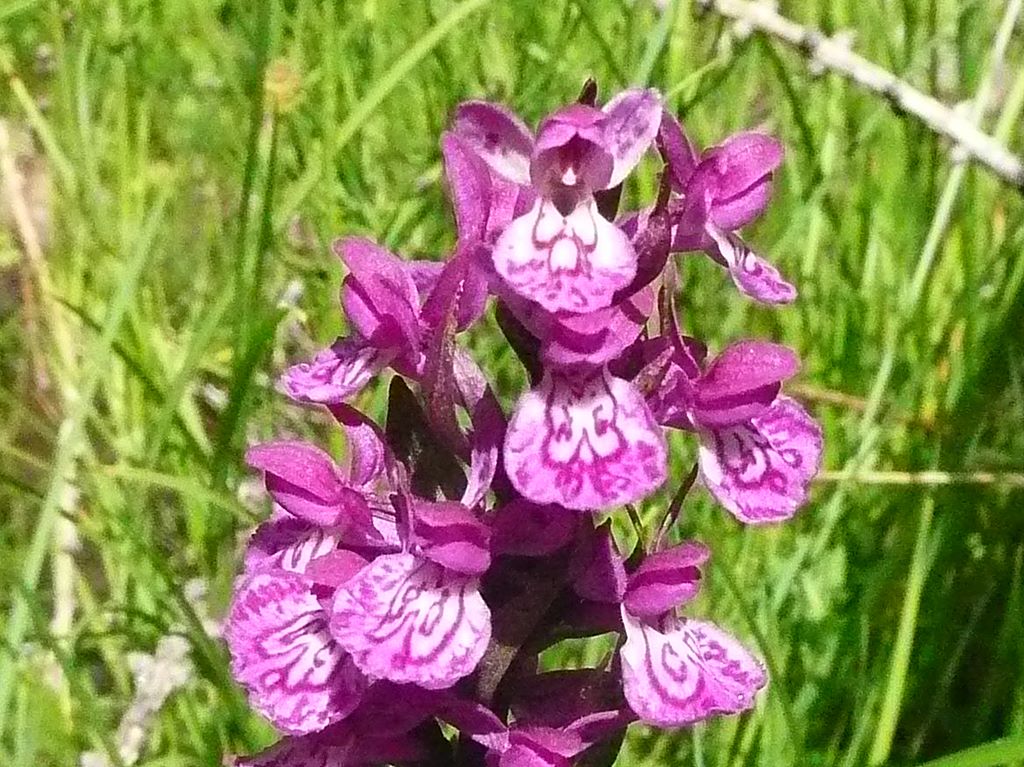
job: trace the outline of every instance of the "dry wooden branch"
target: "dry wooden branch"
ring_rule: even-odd
[[[695,0],[699,8],[733,20],[792,46],[807,58],[810,66],[816,70],[831,70],[867,89],[890,100],[896,108],[919,119],[935,132],[949,138],[957,149],[953,156],[954,162],[969,156],[991,170],[997,175],[1024,192],[1024,160],[1010,151],[994,138],[978,128],[970,119],[932,97],[923,93],[892,73],[853,52],[845,41],[828,37],[818,30],[800,24],[780,15],[769,5],[743,0]]]

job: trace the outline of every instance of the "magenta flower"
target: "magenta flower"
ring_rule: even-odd
[[[672,188],[682,196],[672,206],[674,230],[672,248],[677,251],[701,250],[727,269],[738,289],[756,300],[771,304],[790,303],[797,297],[796,289],[782,278],[777,270],[752,251],[736,231],[758,218],[770,199],[772,177],[783,160],[783,146],[772,137],[757,133],[740,133],[698,155],[677,121],[667,115],[661,125],[660,141],[669,165]]]
[[[786,347],[760,341],[735,342],[708,362],[706,345],[680,330],[672,252],[701,249],[728,267],[740,290],[771,304],[793,300],[795,293],[773,268],[748,252],[736,232],[765,208],[782,147],[764,135],[740,134],[698,156],[654,91],[627,91],[598,109],[588,88],[579,103],[558,109],[541,123],[536,138],[504,108],[478,101],[462,105],[440,145],[457,227],[455,249],[445,261],[406,261],[363,238],[339,239],[332,248],[347,267],[341,297],[348,335],[283,375],[280,385],[294,401],[324,405],[344,432],[346,461],[302,440],[283,440],[252,446],[245,458],[263,477],[273,512],[250,539],[224,631],[234,674],[257,711],[284,733],[273,748],[236,762],[244,767],[354,767],[381,764],[459,764],[495,767],[569,767],[580,760],[607,762],[631,721],[669,729],[750,709],[767,680],[761,663],[735,639],[709,621],[688,617],[711,551],[696,540],[670,545],[690,485],[670,486],[667,428],[695,435],[698,461],[692,473],[742,523],[784,521],[803,505],[822,457],[821,429],[781,385],[799,371],[798,357]],[[531,381],[525,392],[496,392],[461,335],[481,317],[493,296],[500,330]],[[564,638],[619,633],[619,650],[603,668],[540,671],[542,654]],[[620,186],[657,137],[666,164],[657,200],[634,212],[616,213]],[[634,551],[624,553],[616,530],[645,526],[633,508],[668,482],[672,500],[655,530],[636,529]],[[345,403],[382,375],[390,377],[386,423],[380,425]],[[644,509],[645,518],[667,499],[654,499]]]
[[[593,193],[620,185],[656,137],[663,113],[657,93],[649,91],[625,91],[600,110],[579,103],[557,111],[542,122],[535,140],[520,120],[499,106],[482,102],[465,103],[457,112],[455,132],[480,154],[493,172],[503,180],[533,190],[536,199],[526,213],[513,219],[500,235],[492,251],[495,270],[515,292],[551,311],[589,312],[609,305],[615,292],[627,286],[635,277],[637,257],[626,234],[600,214]]]

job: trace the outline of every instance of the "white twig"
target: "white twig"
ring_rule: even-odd
[[[813,68],[831,70],[888,99],[900,110],[918,118],[936,132],[950,139],[960,152],[984,165],[1004,180],[1024,191],[1024,161],[978,127],[967,117],[913,87],[892,73],[853,52],[844,40],[832,39],[813,28],[804,26],[780,15],[769,5],[742,0],[695,0],[699,8],[713,12],[785,42],[797,49],[807,57]]]
[[[815,480],[825,483],[846,483],[875,485],[926,486],[981,485],[1009,488],[1024,488],[1024,472],[947,472],[935,470],[917,471],[888,471],[870,470],[852,471],[821,471]]]

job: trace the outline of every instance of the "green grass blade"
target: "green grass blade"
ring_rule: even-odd
[[[1001,767],[1015,761],[1024,759],[1024,734],[1000,739],[951,754],[921,764],[917,767]]]

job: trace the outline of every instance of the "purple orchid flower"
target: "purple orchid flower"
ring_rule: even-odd
[[[658,136],[669,166],[672,188],[683,196],[672,207],[674,229],[672,246],[675,251],[701,250],[727,269],[738,290],[756,300],[771,304],[791,303],[797,297],[796,289],[781,277],[778,271],[756,254],[736,232],[759,216],[769,202],[773,173],[781,165],[784,150],[780,142],[767,135],[751,132],[737,134],[698,155],[677,121],[666,112]]]
[[[626,91],[599,110],[589,87],[578,102],[543,119],[535,138],[513,114],[483,101],[464,104],[440,144],[457,230],[456,247],[446,262],[405,261],[365,239],[338,239],[333,248],[348,268],[341,295],[350,335],[283,375],[283,389],[298,402],[324,404],[345,432],[348,458],[342,465],[313,444],[290,440],[253,446],[246,458],[263,475],[274,513],[252,535],[235,589],[225,633],[235,674],[255,707],[285,734],[273,748],[237,762],[245,767],[357,767],[375,764],[450,763],[512,767],[568,767],[579,760],[606,759],[632,721],[672,728],[750,709],[767,680],[763,666],[745,647],[712,623],[679,614],[698,594],[709,549],[693,540],[666,546],[694,474],[679,489],[652,544],[624,555],[611,531],[618,506],[643,500],[667,480],[667,427],[697,435],[699,474],[714,497],[742,522],[759,523],[787,519],[804,503],[821,457],[821,429],[781,387],[800,368],[796,355],[785,347],[753,340],[736,343],[708,362],[705,344],[682,334],[675,306],[674,250],[702,250],[727,267],[742,292],[778,304],[796,296],[774,269],[749,252],[735,233],[765,208],[781,145],[760,134],[740,134],[699,155],[653,91]],[[532,382],[509,416],[459,335],[480,318],[491,295],[497,298],[497,320]],[[656,204],[610,221],[619,186],[656,139],[667,164]],[[541,672],[543,652],[565,638],[620,633],[624,642],[601,668]],[[392,372],[386,429],[344,403],[388,367]],[[582,510],[607,512],[601,524]]]
[[[564,108],[542,121],[535,140],[519,119],[501,107],[484,102],[470,102],[459,107],[454,129],[503,180],[534,191],[535,199],[527,212],[514,218],[497,239],[492,252],[495,270],[513,291],[552,312],[567,311],[583,314],[610,305],[614,293],[630,284],[636,273],[636,255],[626,234],[600,214],[593,193],[620,185],[655,139],[662,116],[660,97],[653,91],[634,90],[621,93],[601,110],[579,103]]]
[[[648,396],[648,403],[657,420],[665,425],[697,432],[700,438],[699,461],[702,479],[715,498],[740,521],[755,524],[775,522],[790,518],[807,500],[809,483],[820,467],[822,440],[821,429],[798,402],[780,393],[782,382],[799,371],[799,361],[791,349],[775,344],[744,340],[729,347],[701,372],[703,357],[697,357],[679,345],[667,357],[659,357],[653,365],[659,372],[660,383]],[[669,347],[668,339],[659,339],[651,345]]]

